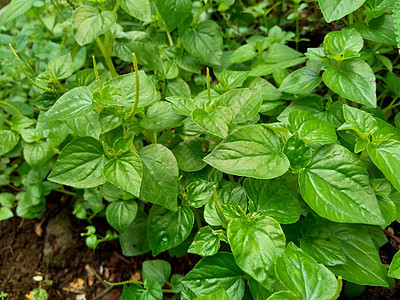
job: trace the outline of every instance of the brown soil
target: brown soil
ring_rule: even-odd
[[[118,286],[113,288],[106,285],[102,280],[107,280],[113,282],[141,279],[141,266],[143,261],[154,258],[149,254],[142,256],[127,258],[122,256],[118,240],[98,245],[95,253],[86,247],[84,237],[79,236],[81,232],[85,232],[86,223],[75,218],[67,215],[67,223],[71,225],[57,236],[57,226],[50,225],[56,222],[52,219],[45,221],[42,227],[44,231],[42,236],[38,236],[35,227],[40,222],[36,220],[24,220],[16,218],[0,222],[0,290],[9,293],[8,299],[29,299],[26,295],[33,289],[38,287],[38,283],[33,280],[33,276],[40,274],[47,277],[54,282],[51,286],[42,285],[49,293],[49,299],[77,299],[76,295],[85,295],[87,299],[97,299],[110,300],[119,299],[122,288]],[[184,275],[191,270],[198,260],[197,256],[185,256],[181,258],[170,258],[166,252],[157,256],[156,259],[166,259],[172,264],[172,274],[180,274]],[[106,227],[106,224],[96,224],[96,227]],[[63,245],[63,240],[67,240],[71,245]],[[51,234],[46,233],[50,228]]]

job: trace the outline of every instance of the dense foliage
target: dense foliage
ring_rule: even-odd
[[[163,0],[13,0],[0,17],[0,75],[2,88],[0,92],[0,185],[7,185],[14,189],[0,194],[0,221],[15,216],[29,219],[44,217],[47,198],[53,191],[71,195],[74,216],[88,221],[86,244],[93,249],[101,242],[118,238],[124,256],[136,256],[151,251],[154,256],[167,250],[172,257],[192,253],[203,257],[186,276],[171,275],[171,266],[163,259],[143,262],[142,282],[124,282],[122,299],[161,299],[164,291],[182,299],[336,299],[341,291],[343,278],[351,291],[361,285],[394,287],[394,278],[400,278],[400,257],[396,255],[390,267],[381,263],[378,249],[388,242],[382,230],[400,217],[400,103],[400,84],[396,32],[400,32],[400,0],[321,0],[317,1]],[[91,221],[96,217],[105,217],[113,229],[104,236],[98,235]]]

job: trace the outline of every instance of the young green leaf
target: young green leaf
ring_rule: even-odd
[[[296,246],[291,241],[276,262],[275,271],[279,279],[287,289],[303,299],[324,299],[328,300],[333,298],[337,289],[338,283],[334,275],[324,266],[318,263],[307,254]]]
[[[58,120],[63,121],[83,116],[92,111],[96,104],[93,102],[91,89],[87,87],[77,87],[62,95],[55,103],[43,116],[40,120],[46,122]]]
[[[284,149],[284,153],[288,158],[290,162],[290,166],[295,173],[299,172],[300,170],[308,166],[311,161],[312,157],[312,152],[310,147],[305,144],[303,140],[300,138],[298,133],[295,133],[287,140]]]
[[[0,140],[2,141],[0,144],[0,155],[3,155],[11,151],[18,143],[20,139],[20,135],[15,131],[9,130],[3,129],[5,130],[0,130]]]
[[[171,103],[164,101],[160,101],[150,106],[146,113],[146,118],[141,120],[140,124],[143,128],[152,130],[158,132],[167,129],[180,126],[185,117],[177,114],[173,111]]]
[[[92,93],[93,101],[103,103],[107,105],[124,106],[129,106],[133,105],[127,102],[127,98],[123,89],[113,85],[107,85],[102,87],[98,90]]]
[[[106,216],[108,223],[120,233],[125,231],[135,219],[137,213],[138,207],[136,201],[130,200],[121,200],[110,203],[107,207],[106,212]]]
[[[387,141],[372,143],[368,143],[367,148],[368,153],[371,159],[374,163],[382,172],[385,176],[393,185],[400,192],[400,141],[394,140],[387,140]]]
[[[202,160],[207,154],[208,142],[206,139],[199,137],[194,137],[185,140],[177,145],[172,151],[176,158],[179,167],[182,171],[189,172],[198,171],[204,168],[207,164]]]
[[[101,143],[92,137],[85,137],[74,140],[65,146],[58,158],[48,178],[48,180],[58,183],[67,185],[78,188],[90,188],[98,186],[107,182],[102,173],[103,167],[107,161]]]
[[[142,267],[142,273],[143,279],[148,281],[149,282],[154,281],[159,282],[162,286],[165,282],[165,281],[169,279],[171,272],[171,266],[167,261],[161,260],[147,260],[149,261],[144,261]]]
[[[232,114],[230,109],[226,107],[220,107],[213,109],[210,113],[200,108],[195,108],[192,112],[192,118],[194,122],[206,131],[211,133],[219,137],[224,138],[228,135],[229,126],[228,125],[232,119]]]
[[[185,240],[191,232],[194,222],[194,216],[192,211],[187,206],[180,206],[175,212],[162,207],[155,205],[151,207],[148,224],[148,231],[150,236],[150,240],[153,255],[155,256],[162,252],[177,246]]]
[[[5,11],[0,15],[0,25],[4,25],[5,23],[17,18],[22,15],[30,9],[33,5],[33,3],[37,0],[12,0],[10,4],[6,7]]]
[[[73,62],[72,61],[71,54],[69,53],[67,54],[62,56],[54,59],[47,64],[47,71],[57,79],[63,79],[67,78],[73,74],[74,70]]]
[[[303,236],[300,241],[300,248],[312,257],[318,262],[328,266],[333,266],[346,263],[346,257],[342,250],[340,243],[334,232],[329,229],[327,222],[325,219],[315,217],[311,214],[308,214],[306,218],[301,225],[301,233]]]
[[[323,81],[333,91],[343,97],[358,103],[372,107],[376,107],[376,86],[374,73],[369,65],[365,62],[358,59],[350,60],[343,61],[340,67],[336,66],[328,66],[323,75]]]
[[[111,159],[104,165],[103,170],[103,174],[106,179],[113,184],[123,190],[132,194],[136,197],[138,197],[140,192],[141,182],[142,184],[143,170],[142,161],[137,153],[128,152],[116,157]]]
[[[186,23],[182,24],[179,28],[179,34],[183,44],[185,48],[188,52],[194,56],[199,58],[204,64],[209,65],[218,65],[220,62],[220,58],[222,51],[222,47],[223,43],[222,34],[221,30],[217,23],[211,20],[206,20],[196,24],[190,25]]]
[[[212,300],[216,299],[221,300],[230,300],[229,296],[225,290],[223,289],[222,289],[217,290],[217,291],[207,295],[195,298],[194,300]]]
[[[295,223],[300,218],[301,210],[300,202],[298,200],[288,188],[287,190],[286,182],[282,180],[262,180],[250,178],[244,179],[243,185],[247,196],[253,201],[255,210],[275,219],[282,224],[288,224]]]
[[[237,218],[231,221],[228,226],[227,233],[228,239],[236,262],[240,268],[250,275],[264,286],[268,287],[269,278],[268,274],[273,267],[276,259],[284,249],[286,243],[284,234],[278,222],[267,216],[260,215],[250,220],[245,220],[241,218]]]
[[[222,143],[217,146],[211,154],[204,158],[204,161],[215,168],[226,173],[241,176],[246,176],[255,178],[266,179],[274,178],[282,175],[289,169],[289,159],[283,154],[279,138],[275,132],[268,128],[262,125],[248,125],[240,128],[229,135],[224,139]]]
[[[329,268],[335,275],[340,276],[344,279],[357,284],[364,285],[384,286],[385,287],[389,286],[388,282],[387,271],[381,262],[378,251],[365,226],[359,225],[339,224],[335,223],[328,227],[335,233],[335,236],[339,239],[342,250],[346,257],[346,263],[344,264],[334,266]]]
[[[238,183],[226,183],[222,188],[218,190],[217,195],[217,200],[221,210],[216,207],[214,196],[209,200],[205,208],[204,213],[204,217],[207,223],[213,226],[220,226],[224,223],[220,216],[221,212],[227,220],[231,220],[237,217],[238,205],[245,211],[247,210],[247,201],[245,192],[242,186]]]
[[[152,144],[140,149],[139,154],[143,164],[143,178],[139,198],[143,201],[157,204],[174,211],[177,207],[179,169],[174,155],[169,149],[162,145],[158,144]]]
[[[65,123],[70,130],[78,137],[88,137],[90,136],[98,140],[101,133],[102,133],[101,128],[101,124],[99,119],[99,115],[94,109],[87,114],[83,116],[72,119],[65,121]]]
[[[299,176],[299,182],[301,193],[304,199],[313,210],[323,217],[336,222],[375,224],[379,225],[384,223],[375,195],[370,184],[367,170],[363,162],[358,157],[342,146],[333,144],[320,147],[314,154],[310,165]]]
[[[327,34],[324,39],[324,45],[325,53],[330,54],[328,57],[332,56],[333,58],[338,59],[340,56],[344,59],[346,59],[358,56],[358,52],[362,49],[364,44],[361,35],[354,28],[338,31],[334,31]]]
[[[196,236],[189,248],[187,253],[192,253],[203,256],[211,256],[215,255],[218,251],[220,247],[220,238],[209,226],[205,226],[200,229],[196,235]]]
[[[347,122],[337,129],[340,130],[346,130],[351,129],[355,131],[362,137],[364,137],[369,134],[373,132],[377,129],[377,123],[375,119],[368,113],[362,110],[348,106],[349,105],[343,105],[343,115],[346,121]]]
[[[300,298],[295,294],[290,291],[283,290],[285,291],[280,291],[275,293],[270,296],[267,300],[299,300],[302,298]]]
[[[103,11],[99,14],[97,10],[93,7],[85,5],[80,5],[74,12],[72,19],[72,24],[74,32],[74,37],[77,43],[81,46],[83,46],[92,42],[99,36],[109,29],[116,22],[117,18],[117,14],[111,11]]]
[[[259,93],[254,93],[249,89],[244,88],[240,89],[231,90],[220,96],[217,101],[222,105],[228,107],[232,111],[233,117],[233,123],[237,124],[246,122],[252,119],[257,116],[262,104],[262,100]]]
[[[329,23],[333,21],[338,20],[342,18],[356,10],[366,1],[364,0],[318,0],[319,5],[325,19]]]
[[[149,106],[159,101],[161,97],[154,84],[150,78],[144,73],[141,69],[139,72],[139,97],[138,108],[145,107]],[[133,105],[135,99],[136,93],[136,84],[135,75],[132,73],[116,77],[106,82],[105,85],[112,85],[117,87],[123,90],[127,98],[128,104]]]
[[[304,67],[291,73],[284,79],[279,88],[283,92],[294,94],[306,94],[311,93],[314,88],[315,88],[321,83],[322,79],[320,75],[320,70],[313,68],[308,67]]]
[[[393,20],[397,45],[398,47],[400,44],[400,5],[399,1],[396,1],[395,4],[393,11]]]
[[[388,275],[391,277],[398,279],[400,278],[400,252],[397,252],[393,258],[389,268]]]
[[[178,25],[191,15],[192,6],[192,2],[189,0],[175,0],[171,1],[163,0],[157,0],[156,2],[158,10],[162,17],[169,31],[173,31]]]
[[[232,254],[228,253],[217,253],[216,255],[204,258],[198,262],[194,268],[181,280],[182,286],[182,295],[186,298],[194,298],[209,295],[221,289],[225,290],[231,300],[240,300],[243,296],[245,288],[245,283],[242,277],[244,273],[236,264]]]
[[[151,250],[148,233],[148,216],[143,212],[139,210],[135,219],[125,231],[119,234],[119,238],[123,255],[126,256],[135,256],[145,254]]]
[[[228,61],[232,63],[239,63],[251,60],[252,59],[257,56],[256,48],[254,44],[245,44],[247,45],[243,45],[238,48],[229,56]]]
[[[135,18],[142,21],[150,21],[151,17],[151,6],[149,0],[117,0],[118,3],[121,7],[124,10],[130,15]]]
[[[13,216],[14,218],[14,215],[10,208],[5,207],[1,207],[0,210],[0,221],[1,221],[12,218]]]
[[[25,145],[23,152],[24,158],[30,166],[34,169],[36,169],[42,167],[54,154],[54,152],[51,145],[47,142],[42,141],[40,142]]]

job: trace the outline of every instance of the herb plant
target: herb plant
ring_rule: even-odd
[[[94,248],[101,242],[119,238],[124,256],[137,256],[151,251],[154,257],[167,250],[172,257],[192,253],[203,257],[186,276],[175,275],[170,278],[171,268],[167,261],[151,260],[143,263],[143,282],[124,282],[123,299],[162,299],[162,293],[175,293],[182,299],[337,299],[344,279],[349,284],[394,287],[394,278],[400,278],[400,257],[396,255],[389,269],[381,262],[378,249],[388,242],[383,230],[395,220],[400,221],[400,86],[397,43],[400,39],[400,1],[390,0],[249,1],[229,0],[180,1],[157,0],[45,0],[13,0],[0,17],[1,95],[0,108],[0,183],[14,189],[0,195],[0,221],[11,217],[40,218],[45,212],[47,196],[53,191],[73,196],[73,214],[91,224],[94,217],[104,217],[114,230],[101,237],[91,225],[85,235],[88,247]],[[330,30],[316,46],[306,37],[318,23],[332,29],[333,21],[339,30]],[[304,17],[303,12],[313,12],[313,16]]]

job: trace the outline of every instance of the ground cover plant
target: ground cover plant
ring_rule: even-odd
[[[12,188],[0,194],[0,221],[16,216],[27,219],[43,218],[46,213],[46,197],[53,193],[63,193],[72,196],[71,210],[76,217],[88,221],[87,231],[82,233],[88,247],[95,250],[99,243],[119,238],[122,254],[128,257],[151,252],[155,256],[167,250],[171,257],[194,253],[203,257],[186,276],[172,273],[168,261],[156,259],[143,262],[142,281],[109,282],[110,285],[123,285],[122,299],[160,299],[164,296],[184,299],[338,299],[345,281],[345,290],[354,295],[366,285],[394,288],[394,278],[400,278],[400,257],[396,254],[390,266],[381,262],[378,249],[388,242],[383,230],[400,218],[400,86],[397,43],[400,39],[400,0],[245,1],[233,0],[180,1],[156,0],[13,0],[0,16],[1,95],[0,106],[0,185]],[[92,221],[96,218],[105,218],[112,228],[103,236],[97,233]],[[317,32],[321,38],[310,39]]]

